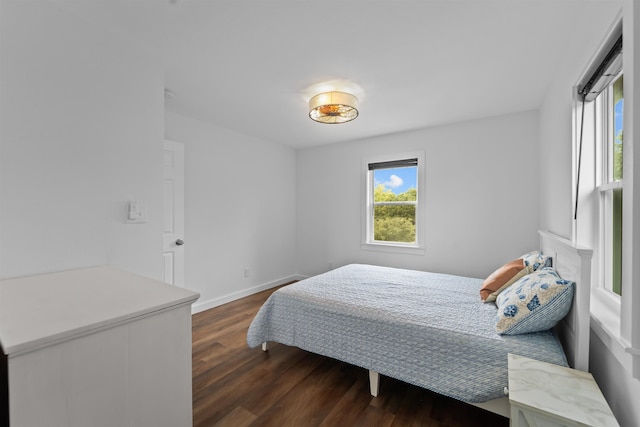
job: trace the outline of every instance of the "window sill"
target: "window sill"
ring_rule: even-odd
[[[600,289],[593,289],[591,295],[591,327],[593,331],[608,348],[617,360],[628,372],[632,372],[633,366],[632,356],[629,352],[627,344],[620,334],[620,302],[607,291]]]
[[[414,255],[424,255],[425,251],[424,247],[418,246],[396,245],[392,244],[374,243],[361,243],[361,249],[364,250],[393,253],[411,254]]]

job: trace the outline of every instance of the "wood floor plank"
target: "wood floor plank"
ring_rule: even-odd
[[[231,412],[215,424],[216,427],[248,427],[254,422],[257,417],[253,414],[242,407],[238,406],[239,407],[234,408]]]
[[[345,392],[350,388],[350,384],[340,379],[339,367],[333,360],[310,355],[310,359],[318,360],[316,368],[307,375],[303,380],[299,382],[263,414],[263,418],[269,420],[268,425],[281,426],[297,425],[318,426]],[[326,393],[329,389],[332,393]]]
[[[365,410],[362,415],[357,421],[354,425],[358,426],[367,427],[371,426],[374,427],[392,427],[396,416],[392,413],[385,411],[381,408],[369,405]]]
[[[441,427],[486,426],[507,427],[509,420],[475,407],[382,375],[379,398],[370,396],[368,386],[368,372],[364,369],[285,345],[272,343],[267,353],[258,348],[249,348],[246,343],[247,330],[258,309],[275,289],[271,289],[194,315],[192,320],[193,358],[193,427],[228,426],[234,427],[253,426],[371,426],[392,427],[425,426]]]
[[[369,387],[367,379],[368,374],[364,373],[356,378],[352,386],[341,398],[320,424],[321,427],[344,426],[353,426],[358,424],[364,417],[364,412],[371,406],[371,402],[376,399],[369,394]]]
[[[324,360],[320,357],[295,349],[297,351],[284,357],[281,363],[274,364],[274,369],[271,374],[256,384],[253,395],[247,396],[246,406],[253,412],[262,416],[270,410],[276,405],[281,404],[285,396],[301,384],[307,384],[309,380],[309,376],[318,366]],[[273,350],[272,355],[278,352]]]

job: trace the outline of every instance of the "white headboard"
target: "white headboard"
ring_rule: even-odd
[[[589,365],[590,310],[591,276],[591,268],[592,250],[575,244],[568,240],[552,233],[544,231],[539,231],[540,241],[540,249],[542,253],[553,258],[553,267],[562,278],[576,282],[573,307],[563,321],[559,322],[555,330],[561,341],[570,366],[583,371],[588,371]]]

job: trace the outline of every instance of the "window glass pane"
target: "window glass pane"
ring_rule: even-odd
[[[606,190],[602,199],[604,206],[604,213],[602,226],[604,231],[603,238],[602,254],[604,263],[603,268],[605,288],[621,296],[622,281],[621,277],[622,269],[622,211],[623,189],[619,188]],[[623,113],[624,107],[623,84],[623,76],[621,75],[602,93],[607,95],[608,107],[603,110],[606,117],[602,119],[609,123],[609,130],[603,144],[604,157],[606,160],[603,175],[606,178],[603,183],[612,182],[620,182],[623,178]]]
[[[374,202],[393,201],[416,201],[416,190],[417,168],[415,165],[410,167],[405,167],[385,169],[380,169],[374,170]]]
[[[613,222],[612,239],[612,286],[611,290],[620,296],[622,292],[622,280],[621,276],[622,270],[622,194],[622,188],[613,189],[613,199],[612,203],[613,213],[612,218]]]
[[[407,243],[416,243],[417,166],[404,167],[373,170],[373,239],[377,241]]]
[[[624,105],[623,88],[623,76],[620,76],[613,86],[613,151],[612,155],[613,165],[613,181],[620,181],[623,177],[622,159],[623,157],[623,109]]]
[[[415,243],[416,239],[415,214],[415,206],[408,205],[406,206],[374,206],[374,240],[379,241],[409,243]]]
[[[623,85],[623,76],[621,76],[613,83],[613,109],[612,168],[612,175],[613,181],[620,181],[623,177],[623,110],[624,106]],[[611,290],[621,296],[622,243],[622,188],[613,190],[612,205],[612,246],[611,251],[612,261],[612,285]]]

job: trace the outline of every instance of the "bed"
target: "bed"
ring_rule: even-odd
[[[540,252],[552,258],[555,270],[561,278],[575,283],[571,310],[553,330],[502,336],[495,331],[497,305],[482,302],[477,294],[483,279],[359,264],[351,264],[281,288],[274,292],[260,309],[248,330],[247,341],[250,347],[261,346],[266,352],[269,341],[282,343],[349,363],[369,370],[371,395],[378,396],[380,373],[480,407],[509,417],[509,405],[504,391],[507,384],[507,353],[513,353],[560,365],[568,365],[586,371],[588,367],[590,250],[576,246],[567,240],[547,232],[540,232]]]

